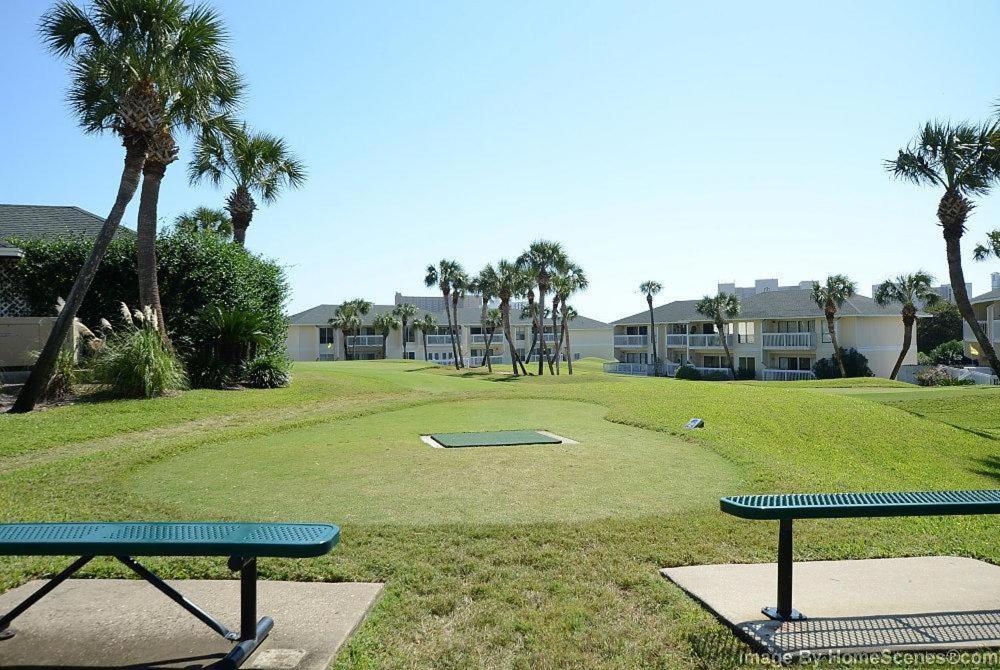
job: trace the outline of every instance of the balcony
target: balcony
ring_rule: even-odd
[[[693,334],[688,336],[689,346],[695,348],[714,348],[723,346],[721,338],[718,334]],[[725,335],[727,345],[732,346],[733,340],[732,335]]]
[[[437,335],[428,335],[426,339],[428,345],[451,345],[451,335]]]
[[[614,335],[614,347],[635,348],[646,348],[649,344],[649,337],[646,335]]]
[[[363,335],[359,336],[349,336],[345,339],[348,347],[377,347],[381,348],[383,343],[383,338],[379,335]]]
[[[613,363],[604,363],[603,368],[605,372],[617,374],[622,374],[648,376],[652,374],[653,365],[646,363],[627,363],[615,362]]]
[[[788,332],[784,333],[763,333],[763,348],[794,349],[810,349],[815,347],[815,339],[812,332]]]
[[[976,338],[968,324],[963,322],[963,339],[968,342],[975,342]],[[1000,342],[1000,320],[992,320],[992,340],[995,342]],[[979,321],[979,325],[984,331],[988,338],[991,336],[990,325],[990,321]]]
[[[791,370],[769,369],[765,369],[758,371],[759,378],[763,381],[788,381],[811,380],[816,379],[815,374],[809,370]]]
[[[470,337],[470,343],[474,345],[483,345],[485,346],[489,338],[489,335],[483,334],[472,334]],[[493,333],[491,345],[493,346],[502,346],[504,339],[503,333]]]
[[[671,347],[687,347],[688,336],[685,334],[666,334],[666,346]]]
[[[731,379],[732,377],[732,371],[727,367],[705,367],[693,366],[695,370],[699,371],[702,375],[713,374],[721,374]]]

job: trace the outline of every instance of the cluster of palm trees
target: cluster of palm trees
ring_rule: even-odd
[[[127,207],[142,182],[136,232],[140,303],[155,310],[160,323],[166,324],[159,295],[155,246],[160,186],[169,166],[179,158],[178,135],[191,134],[197,139],[188,173],[191,182],[230,183],[233,188],[226,201],[236,242],[242,245],[255,208],[255,195],[267,204],[274,201],[284,188],[301,186],[305,177],[304,167],[280,137],[251,130],[246,123],[235,119],[246,86],[229,51],[227,32],[218,13],[202,5],[190,5],[183,0],[94,0],[85,9],[67,1],[59,2],[40,19],[40,35],[52,53],[70,62],[69,106],[86,133],[112,132],[121,138],[125,153],[117,195],[89,257],[77,277],[45,345],[11,411],[32,411],[53,371],[56,359]]]
[[[426,268],[425,285],[440,290],[444,303],[456,369],[465,366],[461,341],[458,335],[458,308],[467,293],[479,294],[482,299],[480,322],[487,344],[483,362],[492,370],[489,353],[496,330],[501,330],[509,350],[513,375],[528,375],[526,364],[530,364],[537,345],[537,374],[542,375],[547,366],[550,374],[561,374],[561,360],[566,359],[568,373],[573,374],[572,351],[569,324],[578,314],[569,303],[570,296],[588,287],[588,280],[582,268],[570,258],[560,243],[538,239],[514,260],[503,259],[487,265],[471,277],[457,261],[445,259]],[[523,298],[527,302],[520,315],[532,321],[532,344],[523,360],[519,354],[513,336],[511,325],[512,302]],[[550,319],[553,345],[550,349],[546,335],[546,319]],[[499,302],[499,309],[489,306]]]

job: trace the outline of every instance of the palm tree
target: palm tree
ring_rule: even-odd
[[[341,333],[344,360],[348,360],[347,339],[347,334],[353,326],[350,317],[342,313],[339,307],[334,316],[328,320],[328,325]]]
[[[452,347],[457,369],[460,364],[457,343],[456,330],[452,323],[452,317],[450,303],[450,296],[453,289],[453,281],[456,275],[462,271],[460,264],[452,260],[441,259],[436,267],[432,264],[427,266],[424,280],[427,287],[437,286],[442,294],[451,340]]]
[[[843,353],[839,345],[835,325],[835,321],[838,309],[843,306],[844,302],[856,293],[856,284],[846,276],[837,274],[827,277],[825,284],[813,283],[811,296],[814,302],[824,313],[841,377],[847,376],[843,358]]]
[[[974,258],[978,261],[983,261],[990,257],[1000,258],[1000,230],[995,230],[987,233],[987,238],[985,242],[977,245],[974,250]]]
[[[212,13],[204,9],[191,9],[182,1],[144,0],[96,0],[85,10],[68,1],[60,2],[42,16],[39,29],[44,43],[56,56],[71,60],[71,82],[68,94],[69,105],[86,133],[113,132],[121,138],[126,154],[115,201],[72,288],[29,377],[11,411],[30,412],[47,385],[58,356],[109,245],[136,190],[151,141],[173,117],[189,115],[194,118],[204,97],[189,95],[192,82],[220,63],[203,62],[203,53],[223,54],[224,35],[221,29],[193,31],[186,29]]]
[[[291,153],[284,139],[266,133],[249,130],[245,123],[238,125],[228,120],[201,134],[195,147],[194,157],[189,167],[189,179],[195,184],[206,178],[217,187],[226,179],[235,186],[225,202],[233,223],[235,243],[244,246],[246,233],[257,205],[252,195],[257,194],[266,205],[275,202],[284,188],[299,188],[305,181],[305,168],[303,163]]]
[[[652,345],[654,369],[654,374],[658,372],[659,368],[656,342],[655,335],[655,324],[653,302],[654,297],[662,290],[663,286],[661,283],[654,280],[648,280],[641,283],[639,287],[639,292],[645,294],[649,312],[650,322],[650,340]]]
[[[503,322],[503,318],[499,309],[491,308],[486,312],[486,316],[483,320],[483,326],[486,333],[486,348],[483,360],[487,367],[489,372],[492,373],[492,352],[491,348],[494,335],[497,328],[502,327]]]
[[[559,310],[562,317],[555,349],[556,369],[558,375],[560,368],[560,355],[564,341],[566,351],[565,355],[569,374],[573,375],[573,368],[570,337],[567,318],[570,308],[567,301],[571,295],[587,288],[589,282],[582,268],[574,263],[570,263],[559,269],[559,273],[552,277],[552,285],[554,293],[553,308]],[[555,315],[553,315],[554,332],[556,330]]]
[[[895,380],[902,364],[911,346],[913,327],[916,320],[917,304],[921,303],[928,306],[935,304],[940,299],[938,294],[934,292],[931,286],[934,279],[930,274],[918,270],[915,274],[900,275],[894,280],[886,280],[877,287],[874,297],[875,302],[883,307],[893,303],[900,303],[902,307],[901,312],[904,329],[903,345],[899,356],[890,376],[890,380]]]
[[[725,322],[739,316],[741,309],[740,301],[736,295],[720,292],[715,297],[705,296],[695,304],[695,310],[703,316],[713,321],[724,349],[733,378],[736,379],[736,372],[725,329]]]
[[[499,279],[495,269],[492,264],[487,264],[469,283],[469,291],[480,294],[481,306],[480,323],[482,332],[485,336],[487,327],[487,319],[490,307],[489,306],[490,301],[498,297],[498,283]],[[489,345],[487,347],[487,355],[491,354]]]
[[[373,321],[373,326],[382,336],[382,358],[387,359],[387,340],[391,331],[399,329],[401,324],[400,319],[392,312],[384,312],[376,315]]]
[[[521,295],[524,288],[524,275],[518,269],[515,264],[507,260],[501,260],[497,263],[495,271],[496,279],[495,286],[496,294],[500,301],[500,309],[504,334],[507,341],[513,369],[514,376],[519,376],[519,364],[525,375],[524,365],[517,352],[510,321],[510,302],[512,298]]]
[[[408,359],[407,350],[407,341],[408,325],[416,317],[418,310],[415,305],[408,303],[401,303],[394,308],[393,313],[400,321],[402,334],[403,348],[403,359]]]
[[[205,207],[198,207],[188,213],[183,213],[175,218],[174,225],[177,230],[190,233],[199,231],[213,234],[227,241],[231,240],[233,235],[233,227],[231,218],[225,210]]]
[[[545,296],[550,285],[551,276],[556,272],[559,266],[567,262],[567,257],[562,247],[559,243],[543,240],[536,240],[518,259],[518,265],[533,276],[539,292],[538,299],[540,305],[545,306]],[[544,314],[539,310],[538,315],[538,332],[542,343],[541,352],[548,354],[544,336]],[[539,355],[538,372],[540,376],[543,371],[543,357]],[[552,359],[548,358],[550,373],[554,373]]]
[[[336,311],[334,319],[338,324],[344,336],[344,357],[354,361],[356,348],[356,339],[351,340],[350,353],[348,357],[347,333],[352,333],[355,339],[359,336],[364,316],[368,314],[373,306],[371,302],[360,298],[345,301]]]
[[[972,197],[986,195],[1000,178],[1000,149],[997,145],[997,139],[1000,135],[1000,120],[979,125],[938,122],[928,122],[907,148],[901,149],[895,159],[886,161],[886,167],[895,177],[907,180],[919,185],[929,185],[944,189],[936,212],[945,242],[950,282],[956,304],[963,318],[976,337],[981,351],[996,374],[1000,375],[1000,359],[977,319],[967,293],[961,256],[961,239],[966,229],[966,222],[973,207]]]
[[[550,316],[550,310],[546,307],[543,308],[539,303],[534,303],[529,300],[528,305],[522,310],[520,315],[521,319],[530,319],[532,324],[532,340],[524,361],[529,365],[538,348],[539,359],[543,355],[541,350],[540,341],[544,339],[538,329],[538,322],[544,323],[546,319]]]
[[[423,318],[415,320],[413,324],[414,329],[421,333],[424,352],[424,358],[425,362],[429,360],[427,345],[427,335],[428,331],[436,331],[438,325],[436,319],[433,315],[428,313]]]
[[[452,276],[452,289],[451,293],[453,322],[454,327],[453,338],[457,348],[456,368],[460,368],[465,366],[458,321],[458,303],[466,294],[471,280],[461,265],[457,265]]]

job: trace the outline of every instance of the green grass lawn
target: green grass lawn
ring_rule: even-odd
[[[338,658],[336,668],[733,668],[716,650],[729,637],[713,618],[656,573],[663,565],[774,560],[774,524],[733,519],[717,511],[720,495],[750,492],[992,488],[999,484],[1000,394],[997,389],[918,389],[880,381],[792,384],[707,383],[604,375],[596,361],[577,364],[577,375],[520,379],[400,362],[298,364],[289,390],[233,392],[198,391],[160,400],[77,404],[23,416],[0,415],[0,521],[115,519],[264,519],[333,521],[343,527],[342,543],[328,557],[307,561],[263,561],[266,579],[386,581],[384,597]],[[989,518],[953,518],[802,522],[797,529],[797,559],[957,554],[998,561],[1000,541]],[[432,449],[418,438],[427,433],[543,428],[580,444],[458,449]],[[54,572],[65,562],[53,559],[0,558],[0,591]],[[169,577],[229,577],[219,560],[160,560],[151,563]],[[109,561],[88,566],[88,575],[129,576]],[[704,418],[707,427],[693,432],[682,428],[690,417]]]

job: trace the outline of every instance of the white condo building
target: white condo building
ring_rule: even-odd
[[[761,380],[792,380],[813,378],[812,366],[819,359],[833,356],[833,348],[823,313],[812,300],[809,289],[813,282],[802,282],[793,286],[779,286],[777,280],[757,280],[755,287],[736,287],[731,284],[719,284],[719,290],[740,296],[741,316],[726,324],[725,333],[717,333],[713,322],[695,311],[696,300],[675,301],[655,308],[653,314],[657,355],[670,376],[685,362],[705,372],[729,372],[721,337],[725,337],[734,358],[734,367],[746,370]],[[854,295],[839,309],[836,330],[840,346],[845,349],[855,348],[865,356],[876,376],[888,377],[900,351],[903,329],[899,306],[880,307],[869,297]],[[608,366],[609,371],[649,375],[653,363],[650,315],[646,310],[613,322],[615,363]],[[916,335],[904,364],[915,364],[917,357]]]
[[[382,358],[382,335],[371,326],[376,315],[394,310],[397,304],[408,303],[418,307],[418,319],[430,312],[439,323],[437,332],[427,334],[427,359],[442,364],[454,363],[454,357],[442,296],[403,296],[397,293],[394,304],[376,304],[363,319],[363,325],[358,334],[344,334],[329,325],[329,320],[335,316],[338,304],[320,305],[291,316],[285,349],[290,359],[299,361],[343,360],[345,343],[356,361]],[[488,336],[481,327],[482,303],[479,296],[467,296],[459,305],[457,312],[458,337],[464,355],[472,366],[478,364],[486,353]],[[569,326],[573,360],[592,356],[608,360],[612,355],[611,328],[609,324],[579,315]],[[525,359],[532,342],[532,327],[530,319],[521,318],[520,310],[511,309],[512,333],[518,355]],[[492,364],[510,363],[510,355],[502,331],[498,328],[489,346]],[[407,359],[423,360],[425,354],[422,334],[408,327],[405,336]],[[391,331],[386,344],[386,358],[403,359],[403,332]],[[548,322],[544,336],[550,352],[557,338]]]

